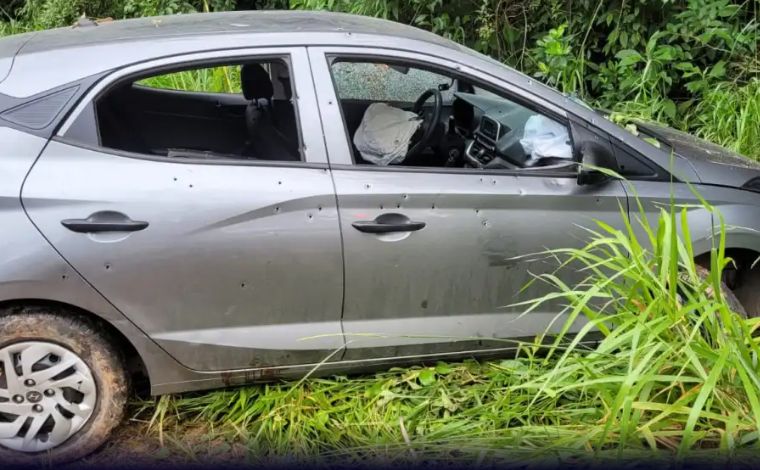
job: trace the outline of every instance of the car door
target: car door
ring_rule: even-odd
[[[84,100],[42,154],[25,181],[22,198],[31,220],[70,264],[128,318],[186,367],[198,370],[220,370],[309,364],[321,361],[343,346],[340,324],[343,274],[341,245],[335,197],[321,132],[313,126],[301,125],[301,161],[280,161],[275,154],[268,161],[209,156],[205,158],[171,158],[105,148],[87,140],[96,125],[93,100],[122,78],[185,63],[277,57],[294,68],[293,101],[299,122],[308,123],[319,119],[305,48],[287,48],[205,53],[159,60],[129,67],[106,78]]]
[[[323,122],[332,123],[325,131],[329,146],[343,236],[346,281],[343,320],[348,359],[456,353],[514,346],[508,339],[532,337],[550,328],[555,332],[564,322],[558,315],[562,307],[555,302],[524,315],[526,307],[512,305],[546,294],[547,286],[539,281],[522,290],[535,275],[555,271],[556,260],[535,254],[550,248],[579,247],[589,240],[584,227],[593,228],[595,219],[620,227],[626,208],[626,194],[621,183],[615,180],[596,186],[578,186],[575,173],[554,174],[550,172],[361,165],[355,163],[349,143],[350,135],[335,124],[343,121],[329,67],[332,58],[343,54],[406,61],[469,77],[510,93],[521,93],[515,88],[462,63],[455,64],[442,57],[379,49],[309,48]],[[365,233],[360,225],[379,222],[408,224],[418,230],[387,233]],[[593,138],[608,146],[608,137],[595,133],[584,123],[574,123],[574,132],[582,135],[573,139]],[[522,100],[532,100],[537,109],[551,109],[556,115],[565,113],[557,107],[522,91]],[[564,275],[570,283],[581,275],[571,272]]]

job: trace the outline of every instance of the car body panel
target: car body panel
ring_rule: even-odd
[[[14,63],[17,53],[21,50],[23,46],[29,42],[36,33],[26,33],[8,36],[0,40],[0,83],[2,83],[9,75]]]
[[[31,219],[68,261],[120,310],[187,367],[202,370],[228,369],[262,365],[319,362],[326,352],[341,346],[340,309],[342,298],[342,258],[336,206],[330,175],[324,169],[291,167],[194,165],[115,156],[52,141],[31,171],[24,188],[23,201]],[[70,231],[60,223],[66,219],[89,217],[100,211],[115,211],[150,224],[145,230],[132,233],[83,234]],[[313,324],[313,335],[325,335],[308,342],[300,325],[306,319]],[[276,348],[268,353],[256,348],[257,343]]]
[[[557,270],[556,261],[540,254],[549,247],[580,247],[588,240],[585,227],[594,228],[594,219],[622,227],[627,197],[620,181],[612,181],[600,187],[580,187],[573,178],[459,173],[455,174],[394,171],[379,171],[373,169],[335,170],[334,175],[342,224],[346,275],[343,327],[347,342],[347,358],[361,357],[363,347],[390,347],[393,355],[405,353],[401,345],[430,342],[448,343],[456,351],[459,341],[476,338],[488,346],[498,346],[504,338],[531,337],[544,332],[553,322],[555,329],[565,324],[562,318],[556,318],[562,307],[555,302],[525,316],[526,305],[511,305],[547,294],[547,285],[540,281],[520,291],[534,276]],[[353,230],[352,223],[359,220],[370,220],[387,213],[402,214],[411,220],[424,222],[426,226],[419,231],[378,235]]]

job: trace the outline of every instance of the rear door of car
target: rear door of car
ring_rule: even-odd
[[[305,48],[277,48],[195,54],[136,65],[115,73],[96,86],[45,149],[26,180],[21,198],[32,221],[69,263],[116,307],[185,366],[198,370],[221,370],[318,363],[344,345],[340,326],[343,280],[341,243],[335,196],[321,131],[311,124],[319,119]],[[288,61],[293,70],[294,99],[301,130],[301,162],[222,159],[187,159],[142,155],[103,148],[86,140],[92,136],[95,116],[92,99],[121,77],[183,63],[193,64],[228,57],[252,59],[277,56]],[[89,233],[87,225],[116,223],[112,231]],[[131,232],[125,225],[136,224]]]
[[[553,303],[525,315],[526,307],[510,305],[546,294],[547,286],[539,281],[526,290],[521,290],[535,275],[554,271],[558,264],[545,256],[527,256],[552,248],[579,247],[588,239],[584,227],[593,227],[595,218],[614,226],[622,226],[627,196],[621,183],[613,180],[599,186],[579,186],[573,173],[526,171],[479,170],[472,168],[441,168],[361,165],[354,163],[348,132],[338,124],[344,121],[329,66],[334,57],[345,55],[382,60],[404,60],[457,74],[465,74],[504,90],[517,93],[516,88],[478,70],[442,57],[403,51],[371,48],[309,48],[319,102],[329,147],[343,235],[346,280],[343,325],[347,346],[346,359],[435,355],[514,347],[509,338],[532,338],[553,325],[554,332],[562,326],[561,305]],[[404,220],[424,223],[422,230],[381,234],[363,233],[354,223],[372,221],[395,213]],[[552,109],[556,115],[564,114],[561,108],[522,92],[524,99],[534,100],[537,109]],[[581,275],[570,272],[568,283]],[[605,135],[599,134],[600,142],[609,144]],[[589,132],[580,126],[576,132]]]

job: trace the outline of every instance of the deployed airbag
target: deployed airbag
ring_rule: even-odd
[[[520,142],[526,153],[530,155],[533,160],[549,157],[572,159],[572,151],[567,127],[553,120],[541,115],[533,115],[526,122],[523,137]]]
[[[376,165],[384,166],[403,162],[405,158],[413,135],[422,123],[421,119],[414,113],[390,106],[384,103],[373,103],[366,110],[353,140],[363,159]]]

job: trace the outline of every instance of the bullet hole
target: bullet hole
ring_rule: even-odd
[[[479,209],[475,209],[475,213],[478,214],[479,214],[480,210]]]
[[[497,181],[495,179],[493,180],[492,181],[492,185],[496,185]]]
[[[399,203],[395,206],[398,208],[401,208],[401,203]]]
[[[431,209],[436,209],[436,205],[434,203],[431,205]]]
[[[402,198],[406,200],[407,198],[408,200],[408,196],[407,194],[403,194],[402,197]]]
[[[179,178],[175,177],[174,176],[173,181],[177,182],[175,181],[178,181],[178,179]]]
[[[482,223],[483,227],[487,227],[488,226],[488,222],[484,220]]]
[[[246,287],[246,283],[244,282],[242,283],[241,284],[241,288],[245,289]]]
[[[106,270],[110,270],[111,269],[111,265],[107,263],[106,265],[105,263],[105,268]]]
[[[322,211],[323,210],[322,206],[318,206],[318,211]]]
[[[278,206],[274,208],[274,213],[279,213],[280,211],[280,207]]]
[[[63,274],[61,277],[62,280],[66,280],[67,279],[67,275]]]
[[[189,184],[189,188],[193,188],[194,187],[193,184]]]
[[[332,100],[328,100],[328,105],[332,105],[333,103],[333,101]]]
[[[428,300],[424,300],[421,302],[421,306],[424,310],[425,309],[428,307]]]
[[[310,221],[313,219],[313,215],[312,214],[308,214],[307,216]]]
[[[481,183],[484,182],[484,178],[480,177],[482,178],[479,178],[479,180]]]
[[[380,204],[379,207],[380,210],[383,210],[384,208],[383,204]]]
[[[371,187],[371,185],[369,184],[365,184],[365,189],[370,189]]]
[[[277,185],[278,183],[278,185],[282,185],[282,181],[278,181]]]

